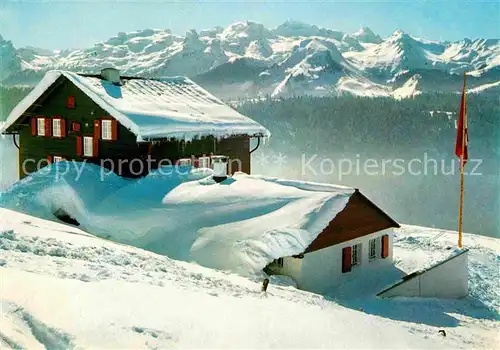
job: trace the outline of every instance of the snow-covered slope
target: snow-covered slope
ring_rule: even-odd
[[[51,52],[36,48],[21,48],[16,50],[9,41],[0,39],[0,54],[5,63],[0,74],[0,83],[5,85],[20,84],[32,84],[50,69],[57,69],[88,73],[98,73],[101,68],[111,65],[121,70],[124,74],[159,77],[180,75],[192,78],[223,98],[252,97],[269,94],[280,96],[291,94],[337,94],[350,93],[358,95],[403,97],[401,93],[391,93],[403,84],[392,84],[402,75],[420,74],[423,91],[460,91],[460,78],[450,85],[450,77],[459,77],[465,71],[472,73],[468,84],[472,88],[500,81],[500,39],[466,39],[456,42],[437,42],[416,38],[399,30],[385,40],[365,26],[352,34],[289,20],[273,29],[266,28],[261,24],[250,21],[232,23],[226,28],[217,27],[197,32],[191,29],[183,36],[172,34],[170,30],[148,29],[127,33],[122,32],[111,38],[88,48]]]
[[[420,74],[416,74],[413,76],[400,87],[394,90],[393,90],[392,94],[396,99],[407,98],[412,97],[421,93],[419,89],[419,82],[421,78]]]
[[[427,348],[494,348],[497,340],[498,315],[488,302],[498,302],[498,255],[500,251],[497,240],[470,235],[465,236],[465,243],[470,249],[471,296],[460,300],[390,299],[380,300],[373,297],[377,290],[364,288],[365,295],[332,291],[331,298],[300,291],[286,285],[285,280],[273,277],[267,293],[260,292],[262,277],[256,276],[249,279],[183,262],[126,245],[118,244],[95,237],[75,228],[0,208],[0,308],[0,347],[4,349],[31,348],[65,349],[72,348],[314,348]],[[451,231],[434,240],[438,231],[415,227],[404,227],[396,236],[395,258],[399,267],[411,270],[438,257],[454,238]],[[357,285],[343,286],[350,291],[361,290]],[[438,333],[439,329],[445,329],[447,338]]]

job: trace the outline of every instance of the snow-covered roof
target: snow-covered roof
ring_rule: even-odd
[[[231,108],[189,79],[184,77],[164,78],[160,79],[124,78],[121,85],[116,85],[108,81],[95,76],[88,76],[66,71],[49,71],[35,88],[10,113],[5,124],[0,132],[5,132],[60,76],[64,76],[94,101],[98,105],[137,136],[138,142],[154,139],[166,138],[189,139],[205,136],[214,136],[219,138],[237,135],[262,136],[269,137],[270,133],[265,127]]]
[[[339,213],[343,211],[355,190],[347,187],[272,178],[238,173],[219,184],[212,179],[212,169],[193,169],[189,167],[164,167],[139,180],[124,179],[114,174],[103,175],[100,167],[87,163],[77,173],[76,167],[67,162],[58,162],[42,169],[17,183],[0,196],[0,206],[15,209],[40,217],[55,220],[53,208],[60,208],[80,223],[80,227],[93,234],[161,253],[178,260],[195,261],[209,267],[230,270],[244,274],[262,270],[273,259],[303,253],[308,247]],[[36,193],[35,198],[19,193]]]

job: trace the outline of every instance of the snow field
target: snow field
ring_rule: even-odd
[[[451,327],[427,322],[418,323],[369,314],[371,310],[341,306],[348,301],[331,302],[328,298],[271,283],[267,295],[260,292],[261,279],[256,276],[250,279],[175,260],[136,248],[100,239],[75,228],[32,217],[5,209],[0,209],[0,248],[3,256],[0,261],[1,301],[1,317],[0,344],[6,348],[49,348],[56,349],[79,348],[372,348],[493,348],[496,334],[494,321],[465,316],[459,312],[452,315],[461,321]],[[435,301],[409,301],[385,300],[383,306],[388,308],[405,306],[410,318],[416,310],[430,315],[440,310]],[[446,328],[449,337],[441,337],[437,332],[438,328]],[[368,301],[375,308],[382,306],[373,300]]]

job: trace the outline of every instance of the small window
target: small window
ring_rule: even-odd
[[[283,268],[284,264],[284,260],[283,258],[279,258],[278,260],[277,258],[277,263],[278,267]]]
[[[112,121],[110,120],[102,120],[101,123],[101,138],[104,140],[112,140]]]
[[[53,160],[54,164],[56,162],[60,162],[64,160],[63,157],[59,156],[53,156]]]
[[[73,123],[72,121],[71,126],[72,131],[77,132],[81,131],[80,130],[80,123],[74,122]]]
[[[61,131],[61,119],[56,118],[52,119],[53,136],[56,137],[60,137],[62,136]]]
[[[83,148],[83,155],[86,157],[92,157],[93,155],[93,137],[84,137],[83,142],[84,143]]]
[[[351,262],[352,266],[357,265],[361,263],[362,248],[361,244],[357,244],[352,247],[352,255]]]
[[[67,99],[67,107],[69,108],[73,108],[71,109],[75,108],[75,97],[73,96],[68,96]]]
[[[37,118],[37,135],[40,136],[44,136],[46,135],[45,130],[45,118]]]
[[[377,238],[373,239],[372,238],[369,242],[369,259],[372,260],[376,259],[377,256],[376,251],[377,242]]]

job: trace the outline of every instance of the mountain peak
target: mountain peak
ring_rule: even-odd
[[[195,29],[191,29],[187,31],[185,37],[188,40],[198,40],[199,38],[197,31]]]
[[[239,41],[241,40],[250,42],[254,40],[258,40],[264,38],[271,38],[275,36],[261,24],[256,22],[250,21],[245,21],[243,22],[237,22],[233,23],[226,28],[221,34],[222,39],[227,41],[231,41],[235,40]]]
[[[314,28],[318,28],[317,26],[308,24],[307,23],[292,19],[289,19],[285,21],[285,22],[278,26],[278,27],[282,27],[298,29],[302,29],[307,28],[307,29]]]
[[[361,27],[360,29],[351,35],[354,39],[355,38],[361,42],[378,44],[382,42],[382,38],[378,35],[375,34],[370,28],[366,27]]]
[[[399,29],[397,29],[391,36],[390,38],[400,38],[407,35],[408,34],[405,34],[403,30]]]
[[[200,37],[204,37],[206,36],[210,37],[214,37],[223,32],[224,30],[225,29],[220,26],[215,26],[217,27],[212,27],[214,28],[200,30],[199,35]]]
[[[289,19],[271,31],[275,34],[284,37],[307,37],[316,36],[332,38],[340,41],[343,37],[344,33],[340,31],[323,28],[317,26],[294,20]]]

